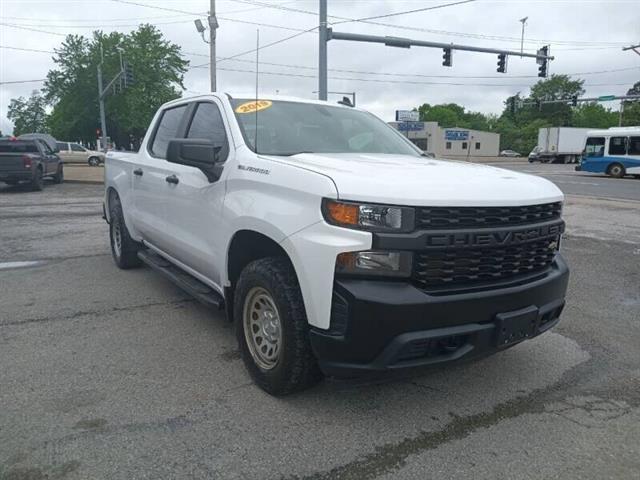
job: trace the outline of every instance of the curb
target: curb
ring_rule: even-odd
[[[63,183],[82,184],[103,185],[104,183],[103,181],[87,180],[74,180],[65,178]]]

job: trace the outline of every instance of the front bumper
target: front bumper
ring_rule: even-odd
[[[575,166],[574,170],[577,171],[581,171],[582,169],[582,168],[581,164],[579,164]]]
[[[411,369],[440,363],[461,361],[485,356],[542,333],[555,325],[563,308],[569,273],[568,267],[559,253],[548,272],[527,283],[473,292],[444,295],[428,294],[406,283],[351,279],[336,280],[332,313],[332,328],[327,331],[313,328],[310,333],[311,343],[321,368],[326,375],[337,377],[355,377],[369,374]],[[511,330],[510,325],[525,321],[527,327]]]

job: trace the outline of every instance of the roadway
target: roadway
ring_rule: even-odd
[[[101,218],[101,185],[62,184],[49,186],[36,193],[0,186],[0,479],[130,479],[134,478],[311,479],[438,478],[442,479],[635,478],[640,470],[640,294],[638,290],[638,261],[640,257],[640,203],[571,195],[565,210],[568,230],[561,246],[572,270],[566,308],[560,323],[553,331],[482,361],[431,371],[418,376],[381,384],[337,384],[325,381],[310,390],[281,400],[268,396],[251,382],[241,361],[233,329],[221,313],[204,308],[150,269],[117,270],[110,257],[106,225]],[[639,181],[593,180],[561,170],[568,166],[543,166],[540,171],[568,192],[584,193],[582,186],[599,195],[627,184],[640,188]],[[510,168],[532,170],[540,168],[518,165]],[[589,186],[557,181],[581,181]]]
[[[505,161],[493,163],[490,165],[544,177],[555,183],[567,195],[578,195],[605,198],[640,201],[640,180],[632,177],[626,177],[622,179],[617,179],[604,175],[585,172],[576,172],[574,164],[529,164],[526,159],[510,162]]]

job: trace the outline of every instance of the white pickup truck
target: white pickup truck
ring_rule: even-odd
[[[324,376],[352,378],[486,356],[539,334],[555,325],[563,308],[569,273],[559,250],[564,223],[561,217],[563,194],[545,179],[486,166],[428,158],[400,134],[370,113],[346,106],[282,97],[253,99],[218,93],[172,101],[159,109],[137,154],[109,153],[105,167],[105,217],[110,226],[110,240],[115,263],[124,270],[147,263],[206,304],[225,309],[228,319],[234,322],[240,351],[253,380],[268,393],[280,395],[306,388]]]

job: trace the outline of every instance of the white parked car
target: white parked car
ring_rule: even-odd
[[[538,177],[482,165],[425,158],[420,150],[386,123],[364,110],[322,102],[280,97],[256,100],[217,93],[167,102],[157,113],[137,154],[109,152],[105,166],[105,217],[109,225],[111,248],[115,264],[124,270],[146,263],[208,305],[226,309],[227,318],[234,322],[238,344],[246,367],[257,384],[271,394],[281,395],[313,385],[322,375],[345,377],[385,373],[482,357],[543,333],[557,323],[564,304],[569,271],[558,249],[564,225],[561,215],[563,195],[553,183]]]
[[[62,142],[58,141],[57,145],[59,149],[59,155],[65,163],[87,163],[92,166],[97,166],[104,162],[105,158],[105,154],[102,152],[90,150],[77,143],[67,142]]]
[[[515,151],[511,150],[504,150],[500,152],[499,156],[508,157],[521,157],[521,154]]]

